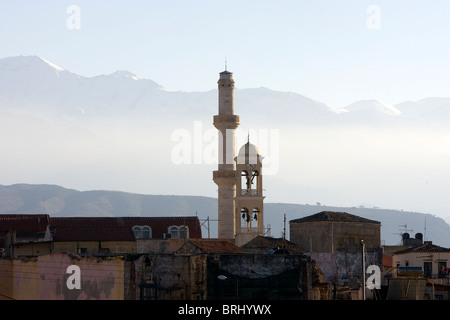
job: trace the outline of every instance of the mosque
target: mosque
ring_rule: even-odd
[[[234,113],[234,81],[232,72],[226,70],[221,72],[218,82],[218,115],[214,116],[214,125],[217,129],[219,135],[218,170],[213,171],[213,181],[218,185],[218,238],[225,239],[233,239],[236,246],[241,246],[258,236],[264,236],[264,221],[262,175],[262,157],[259,153],[258,148],[249,141],[239,149],[238,155],[235,157],[235,129],[240,125],[239,116]]]

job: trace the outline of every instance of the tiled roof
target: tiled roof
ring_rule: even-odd
[[[421,252],[425,253],[430,252],[450,252],[450,248],[445,248],[440,246],[434,245],[430,242],[424,242],[426,243],[417,246],[398,251],[393,253],[394,255],[401,254],[417,252]]]
[[[188,245],[194,246],[196,248],[205,253],[243,253],[246,251],[226,240],[214,239],[193,239],[195,240],[190,240],[181,248],[180,248],[179,252],[185,252]]]
[[[49,216],[46,214],[0,214],[0,231],[4,231],[15,230],[17,234],[26,233],[45,233],[49,220]]]
[[[136,241],[132,229],[126,226],[50,226],[49,228],[51,235],[53,241]]]
[[[354,215],[345,212],[323,211],[316,214],[297,219],[289,221],[294,223],[309,222],[329,221],[338,222],[350,222],[371,223],[375,223],[380,224],[380,222],[373,220],[368,219]]]
[[[184,225],[189,227],[189,238],[202,238],[200,222],[197,216],[189,216],[185,217],[181,216],[174,216],[172,217],[55,217],[50,219],[50,224],[53,226],[123,226],[132,227],[137,225],[140,226],[148,225],[152,230],[152,238],[163,238],[165,232],[167,234],[169,226],[179,226]]]
[[[280,238],[276,238],[260,236],[259,235],[242,246],[242,248],[258,248],[263,247],[268,250],[276,248],[283,248],[283,245],[287,249],[292,252],[304,252],[305,250],[300,246],[286,239]]]
[[[122,226],[131,228],[136,225],[141,226],[148,225],[152,230],[152,238],[163,238],[165,232],[167,234],[169,226],[179,226],[184,225],[188,227],[189,231],[189,238],[201,238],[202,236],[200,221],[197,216],[189,216],[185,217],[181,216],[163,217],[49,217],[49,215],[31,214],[26,215],[22,214],[0,214],[0,231],[16,230],[17,234],[24,233],[45,233],[47,226],[58,227],[103,226]]]

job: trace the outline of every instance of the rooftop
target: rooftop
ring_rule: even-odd
[[[322,212],[301,218],[289,221],[294,223],[311,222],[329,221],[336,222],[350,222],[369,223],[373,223],[380,224],[380,222],[361,217],[344,212],[322,211]]]
[[[58,241],[135,241],[135,237],[132,229],[126,226],[49,226],[51,238],[47,240]]]
[[[205,253],[243,253],[246,251],[239,247],[230,242],[231,241],[216,239],[191,239],[178,250],[178,253],[192,253],[193,251],[197,251]]]
[[[152,230],[152,238],[163,238],[165,233],[167,233],[170,226],[179,226],[184,225],[188,227],[189,231],[189,238],[201,238],[202,235],[200,222],[198,216],[181,216],[159,217],[49,217],[49,215],[32,214],[26,215],[4,214],[0,214],[0,231],[14,230],[19,234],[35,232],[45,233],[47,226],[58,227],[61,233],[62,227],[70,227],[74,229],[81,227],[126,227],[131,230],[132,226],[149,226]]]
[[[276,238],[260,236],[259,235],[242,246],[243,249],[249,249],[262,248],[266,250],[264,251],[268,251],[271,249],[281,248],[285,248],[289,251],[293,253],[302,253],[306,250],[300,246],[286,239],[280,238]]]
[[[163,238],[165,232],[167,234],[169,226],[177,226],[184,225],[189,228],[189,238],[202,238],[200,222],[197,216],[174,216],[172,217],[75,217],[51,218],[50,223],[53,226],[90,226],[123,226],[132,227],[137,225],[140,226],[148,225],[152,230],[152,238]]]
[[[442,246],[433,245],[431,241],[425,241],[424,244],[398,251],[393,253],[393,255],[403,254],[408,253],[413,253],[417,252],[418,253],[439,252],[450,252],[450,248],[440,247]]]
[[[47,226],[49,222],[49,216],[46,214],[0,214],[0,231],[4,231],[15,230],[19,233],[42,233],[46,231]]]

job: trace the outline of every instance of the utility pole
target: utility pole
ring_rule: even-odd
[[[365,245],[364,240],[361,240],[362,252],[362,300],[366,300],[366,296],[365,289],[366,285],[365,274]]]
[[[283,253],[285,253],[286,245],[286,215],[284,212],[284,220],[283,235],[282,242],[283,240],[282,246],[283,244]]]
[[[207,227],[208,236],[208,240],[210,237],[210,221],[220,221],[216,219],[210,219],[209,215],[201,224],[202,227],[206,227],[204,226],[205,222],[207,224],[206,229]]]

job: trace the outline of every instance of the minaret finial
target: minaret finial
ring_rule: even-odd
[[[227,71],[227,57],[225,57],[225,71]]]
[[[250,134],[248,130],[248,145],[249,143],[249,138]]]

